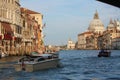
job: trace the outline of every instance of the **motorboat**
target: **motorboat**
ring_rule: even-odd
[[[6,53],[0,52],[0,58],[2,58],[8,56]]]
[[[20,59],[18,61],[14,66],[16,71],[22,71],[23,70],[27,72],[31,72],[41,70],[52,68],[58,67],[60,64],[59,63],[59,59],[60,61],[58,53],[50,54],[39,54],[36,52],[32,52],[32,54],[28,56],[28,55],[23,57]]]
[[[98,55],[98,57],[110,57],[111,55],[111,51],[107,50],[101,50]]]
[[[4,50],[4,49],[1,45],[0,48],[0,58],[2,58],[8,56],[7,54],[3,52]]]

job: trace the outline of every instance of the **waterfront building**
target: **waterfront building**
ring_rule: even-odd
[[[112,49],[120,49],[120,21],[118,20],[114,20],[113,25],[114,23],[114,28],[110,31],[111,33],[112,43],[111,41]]]
[[[67,45],[67,49],[69,49],[70,50],[75,49],[75,43],[70,39],[69,38]]]
[[[86,46],[87,44],[87,49],[99,49],[100,44],[99,46],[99,44],[98,37],[103,34],[103,33],[105,30],[104,26],[101,20],[100,20],[98,12],[96,11],[94,15],[93,19],[90,23],[88,29],[88,31],[93,33],[91,36],[87,37],[87,42]]]
[[[78,41],[77,48],[80,49],[102,49],[100,48],[105,49],[112,49],[110,48],[115,49],[120,49],[120,45],[119,47],[120,43],[119,44],[120,40],[119,42],[120,38],[119,40],[120,36],[120,21],[118,20],[114,20],[113,22],[111,18],[110,21],[110,22],[107,27],[106,29],[106,31],[102,22],[99,18],[98,12],[96,11],[95,15],[94,13],[94,17],[93,19],[90,23],[89,28],[88,26],[88,30],[89,31],[78,34]]]
[[[36,12],[23,8],[20,7],[20,5],[19,0],[0,0],[0,50],[1,50],[5,53],[9,54],[10,55],[22,55],[26,53],[28,53],[36,49],[38,50],[39,48],[39,50],[44,47],[43,38],[42,30],[43,28],[42,23],[43,15],[40,13]]]
[[[33,27],[34,19],[32,19],[32,15],[31,17],[28,12],[25,10],[27,9],[21,8],[21,14],[23,22],[22,27],[23,25],[22,32],[22,38],[21,49],[23,49],[19,51],[22,51],[19,53],[23,53],[22,54],[31,52],[32,48],[32,41],[33,31]]]
[[[111,18],[110,22],[107,27],[106,29],[106,31],[102,22],[99,18],[98,12],[96,11],[95,15],[94,13],[94,17],[93,19],[90,23],[89,28],[88,26],[88,30],[89,31],[78,34],[78,43],[77,45],[78,49],[120,49],[120,40],[119,42],[120,38],[119,40],[120,36],[120,21],[118,20],[114,20],[113,22]]]
[[[118,20],[117,22],[115,19],[114,23],[111,18],[109,25],[107,27],[107,32],[108,30],[111,34],[111,37],[114,38],[119,37],[120,26],[118,25],[120,25]]]
[[[100,45],[102,41],[102,48],[109,49],[120,49],[118,48],[119,46],[119,42],[120,32],[119,27],[120,29],[119,25],[119,21],[114,20],[116,21],[113,22],[111,18],[109,25],[108,23],[107,29],[103,32],[103,34],[98,37],[98,44]],[[117,45],[118,45],[118,46],[117,47]],[[100,47],[100,46],[99,45],[99,47]]]
[[[107,47],[105,48],[111,49],[112,47],[112,39],[116,37],[116,28],[114,23],[111,18],[110,21],[107,27],[106,31],[103,32],[103,38],[104,42],[103,40],[105,46]]]
[[[98,40],[98,36],[101,34],[91,32],[91,34],[89,31],[90,35],[89,34],[86,38],[86,49],[99,49]]]
[[[92,32],[84,32],[79,34],[78,35],[78,41],[77,48],[80,49],[87,49],[88,45],[87,46],[88,41],[85,40],[93,34]],[[92,46],[93,44],[92,43],[88,44]]]
[[[24,49],[25,53],[30,53],[32,51],[36,51],[40,52],[43,51],[44,46],[42,32],[42,19],[43,15],[39,13],[25,8],[21,8],[21,12],[24,17],[24,21],[23,26],[24,24],[23,32],[23,36],[24,34],[22,41],[23,42],[22,45],[25,50]]]
[[[20,42],[22,35],[22,31],[21,20],[21,16],[20,7],[19,0],[0,0],[0,45],[3,52],[9,54],[14,54],[12,55],[16,54],[17,48],[16,44],[17,45],[21,44],[19,42],[18,44],[18,39]]]
[[[43,19],[43,14],[33,11],[29,10],[28,11],[31,16],[33,16],[33,17],[37,23],[38,27],[37,28],[35,24],[34,27],[34,33],[37,33],[37,37],[35,38],[37,38],[36,42],[37,46],[36,44],[38,52],[44,51],[43,52],[45,51],[44,39],[45,35],[43,33],[43,29],[46,25],[44,22],[44,25],[42,21]]]
[[[99,35],[103,35],[101,34],[105,31],[104,26],[102,22],[99,17],[97,10],[94,15],[93,19],[90,23],[88,29],[88,31],[86,32],[84,32],[78,35],[78,49],[98,49],[98,40],[97,39]]]
[[[112,45],[111,44],[112,39],[110,31],[107,30],[103,32],[103,34],[98,36],[98,48],[101,49],[111,49]]]
[[[120,51],[120,37],[115,37],[117,38],[113,38],[112,41],[112,49],[119,49]]]
[[[107,29],[103,32],[103,34],[98,37],[98,45],[100,49],[100,45],[102,45],[102,48],[107,49],[120,49],[119,46],[119,42],[120,32],[119,28],[120,28],[118,19],[117,22],[115,19],[114,23],[111,18],[109,25],[108,23]],[[102,43],[103,44],[101,44],[101,43]]]

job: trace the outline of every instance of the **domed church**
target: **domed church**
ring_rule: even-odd
[[[105,29],[103,24],[101,20],[100,21],[99,17],[97,10],[95,14],[94,13],[94,18],[93,19],[90,23],[88,29],[88,31],[100,34],[102,34]]]

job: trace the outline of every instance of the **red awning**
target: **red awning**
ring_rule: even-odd
[[[2,25],[5,30],[6,33],[12,33],[13,32],[9,23],[7,23],[3,22]]]
[[[2,35],[0,35],[0,40],[2,40]]]
[[[12,36],[9,34],[4,34],[4,40],[12,40]]]

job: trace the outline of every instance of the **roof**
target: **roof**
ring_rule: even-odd
[[[21,10],[21,12],[25,12],[31,14],[40,14],[40,13],[27,9],[22,7]]]
[[[116,38],[112,38],[115,39],[120,39],[120,37],[114,37]]]
[[[78,36],[87,34],[91,34],[93,33],[88,31],[86,32],[85,32],[78,34]]]
[[[120,0],[96,0],[98,1],[112,5],[120,8]]]

